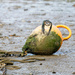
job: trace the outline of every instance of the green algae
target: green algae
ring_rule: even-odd
[[[62,40],[61,40],[60,36],[58,36],[55,32],[51,32],[50,35],[44,38],[43,41],[41,41],[38,45],[38,52],[41,54],[48,54],[46,55],[50,54],[53,54],[54,53],[60,48]]]
[[[25,44],[22,48],[23,54],[25,50],[28,50],[29,52],[36,49],[36,47],[37,39],[35,37],[37,36],[33,35],[31,36],[27,39]]]
[[[43,55],[41,54],[46,55],[50,55],[54,53],[60,48],[62,40],[61,39],[59,35],[57,34],[56,33],[56,32],[51,31],[49,35],[48,36],[45,34],[46,37],[42,38],[41,37],[41,41],[38,41],[38,39],[35,35],[34,37],[32,36],[29,37],[26,42],[22,49],[24,53],[25,50],[27,50],[27,52],[35,54],[39,54]]]

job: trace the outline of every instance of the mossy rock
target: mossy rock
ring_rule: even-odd
[[[23,51],[23,52],[27,50],[28,53],[38,54],[43,55],[50,55],[54,53],[60,48],[62,41],[61,37],[57,34],[55,33],[57,32],[51,31],[49,35],[48,36],[44,34],[41,33],[33,35],[30,35],[22,49]]]

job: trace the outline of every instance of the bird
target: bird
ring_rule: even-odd
[[[57,51],[59,50],[57,49],[59,49],[61,45],[63,40],[61,39],[63,39],[62,36],[62,35],[60,31],[56,26],[52,25],[52,22],[48,20],[45,20],[41,23],[43,24],[39,26],[34,29],[27,39],[24,46],[22,48],[23,53],[27,52],[28,53],[32,53],[38,55],[51,55]]]

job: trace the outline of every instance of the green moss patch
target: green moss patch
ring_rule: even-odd
[[[36,47],[37,39],[35,37],[37,36],[32,36],[34,35],[31,36],[27,39],[25,44],[22,49],[23,53],[24,53],[25,50],[28,50],[28,52],[32,52],[31,51],[36,49]]]
[[[45,36],[47,37],[41,38],[41,41],[38,41],[38,38],[35,36],[30,36],[27,40],[25,44],[22,49],[24,53],[25,50],[29,50],[27,51],[34,54],[41,54],[46,55],[44,54],[49,55],[54,53],[60,48],[62,40],[61,39],[59,35],[52,31],[53,32],[49,32],[51,33],[47,36],[45,33]],[[41,34],[40,33],[40,35],[41,35]]]

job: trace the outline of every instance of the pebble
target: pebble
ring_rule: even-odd
[[[56,74],[56,72],[54,71],[51,73]]]
[[[27,11],[29,9],[24,9],[24,11]]]
[[[39,64],[42,65],[42,63]]]

